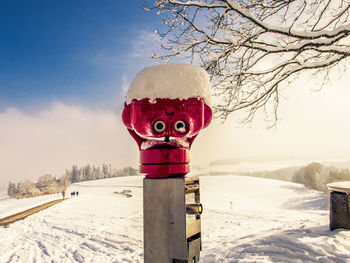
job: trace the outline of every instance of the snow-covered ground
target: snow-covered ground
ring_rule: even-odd
[[[36,196],[38,197],[30,198],[26,198],[17,200],[6,195],[0,195],[0,218],[3,218],[23,211],[42,204],[47,202],[61,198],[62,198],[62,194],[51,194],[53,195]]]
[[[236,164],[216,165],[212,165],[205,169],[207,170],[214,173],[219,173],[221,172],[226,174],[229,173],[234,173],[238,174],[244,172],[270,171],[276,170],[289,167],[296,166],[305,166],[311,162],[312,161],[304,160],[290,160],[286,161],[272,161],[266,162],[268,161],[260,162],[240,162]]]
[[[238,176],[201,176],[200,180],[201,186],[201,199],[204,209],[202,216],[202,234],[203,250],[201,254],[201,263],[216,262],[350,262],[350,231],[340,230],[329,232],[328,227],[328,211],[326,207],[326,197],[321,193],[308,190],[300,185],[273,180]],[[86,182],[73,185],[68,191],[79,191],[79,195],[8,226],[0,229],[0,262],[143,262],[142,222],[142,177],[125,177]],[[112,192],[126,190],[131,190],[132,198]],[[4,199],[0,204],[0,210],[3,206]],[[11,199],[15,204],[19,201]]]

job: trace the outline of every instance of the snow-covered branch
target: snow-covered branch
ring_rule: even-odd
[[[248,109],[248,120],[252,120],[256,111],[266,107],[268,103],[273,103],[273,120],[277,120],[277,106],[279,102],[279,88],[298,74],[307,71],[328,71],[333,67],[350,56],[350,26],[349,19],[350,3],[346,0],[335,1],[327,0],[312,0],[308,1],[300,0],[247,0],[243,1],[237,0],[159,0],[148,2],[147,10],[154,10],[162,17],[164,24],[160,26],[159,33],[163,37],[162,48],[165,53],[155,56],[166,63],[175,57],[186,58],[200,62],[202,67],[211,74],[215,92],[221,101],[216,107],[216,114],[225,119],[231,112],[242,109]]]

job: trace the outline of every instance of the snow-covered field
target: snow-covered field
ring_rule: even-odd
[[[205,169],[209,170],[211,172],[218,173],[222,172],[223,173],[234,173],[238,174],[244,172],[270,171],[295,166],[305,166],[310,163],[310,161],[304,160],[296,160],[292,161],[281,161],[259,162],[240,162],[236,164],[222,165],[212,165]]]
[[[202,216],[202,227],[203,249],[200,262],[350,262],[350,231],[340,230],[332,232],[328,231],[328,211],[326,207],[326,197],[321,193],[308,190],[301,185],[266,179],[235,176],[201,176],[200,180],[201,186],[201,199],[204,209]],[[125,177],[86,182],[72,185],[68,191],[79,191],[79,195],[8,226],[0,229],[0,262],[143,262],[142,222],[142,177]],[[132,198],[123,195],[113,194],[114,190],[120,192],[125,189],[131,190]],[[0,200],[0,210],[3,210],[4,202],[21,204],[16,200]]]
[[[3,218],[23,211],[50,201],[62,198],[62,194],[51,194],[53,195],[36,196],[38,197],[30,198],[26,198],[17,200],[6,195],[7,196],[4,195],[0,196],[0,218]]]

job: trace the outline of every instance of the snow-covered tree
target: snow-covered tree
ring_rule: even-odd
[[[110,177],[110,173],[109,169],[110,165],[109,167],[107,164],[103,163],[102,168],[102,174],[103,178],[108,178]]]
[[[40,177],[39,178],[36,184],[36,186],[40,191],[43,194],[51,194],[56,193],[61,190],[61,188],[58,182],[55,177],[50,174],[46,174]]]
[[[73,165],[72,168],[71,174],[72,182],[79,182],[83,180],[81,171],[82,170],[78,169],[77,165]]]
[[[93,177],[92,169],[90,165],[88,164],[87,166],[83,168],[84,174],[83,178],[84,178],[85,181],[89,180],[93,180],[97,179]]]
[[[8,196],[14,197],[17,193],[16,185],[13,183],[9,182],[8,188],[7,191]]]
[[[89,163],[87,166],[80,168],[76,165],[72,165],[72,170],[66,169],[65,174],[58,179],[50,174],[46,174],[40,177],[39,178],[36,183],[28,180],[16,184],[9,182],[7,191],[8,195],[13,197],[20,198],[32,197],[34,196],[47,194],[60,193],[63,189],[67,189],[67,188],[71,183],[84,181],[88,180],[92,180],[108,178],[120,176],[129,176],[138,174],[138,170],[130,167],[126,167],[118,170],[113,168],[110,164],[102,164],[102,172],[100,167],[92,166]]]
[[[198,63],[211,74],[212,79],[219,102],[215,106],[216,114],[225,119],[232,112],[243,109],[247,111],[246,121],[251,121],[258,110],[266,110],[274,124],[277,119],[277,109],[280,99],[280,92],[281,86],[286,86],[301,73],[308,71],[324,81],[329,77],[330,69],[337,65],[343,65],[339,69],[345,69],[350,53],[350,21],[349,16],[350,4],[348,0],[229,0],[157,0],[148,2],[145,9],[150,11],[155,10],[162,18],[163,23],[158,32],[161,38],[162,53],[153,55],[165,63],[175,57],[191,59]]]
[[[27,180],[17,184],[17,192],[16,196],[17,198],[21,198],[32,197],[37,196],[41,194],[35,183],[28,180]]]
[[[60,185],[62,189],[66,189],[71,183],[71,176],[69,171],[67,170],[66,169],[66,173],[59,178],[59,185]]]
[[[311,163],[306,166],[302,167],[294,173],[292,181],[296,183],[304,184],[307,188],[325,192],[326,193],[328,192],[327,185],[328,183],[342,181],[350,181],[350,173],[348,169],[338,169],[334,167],[330,167],[324,166],[319,163]]]
[[[101,179],[102,178],[101,175],[101,171],[100,167],[97,167],[93,166],[93,173],[95,178],[97,179]]]
[[[131,176],[136,175],[138,174],[138,170],[134,168],[130,167],[126,167],[120,170],[120,176]]]

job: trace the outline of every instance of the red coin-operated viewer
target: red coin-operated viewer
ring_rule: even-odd
[[[212,117],[212,110],[207,104],[203,95],[205,89],[201,89],[203,85],[210,86],[206,71],[190,65],[168,64],[154,66],[146,69],[146,73],[142,72],[136,81],[137,85],[137,89],[142,90],[133,98],[129,98],[130,102],[125,104],[122,116],[123,121],[129,132],[138,145],[140,152],[140,172],[145,173],[147,178],[163,178],[173,176],[184,176],[190,171],[189,162],[190,162],[189,151],[194,140],[201,130],[210,124]],[[204,81],[199,78],[204,76]]]

